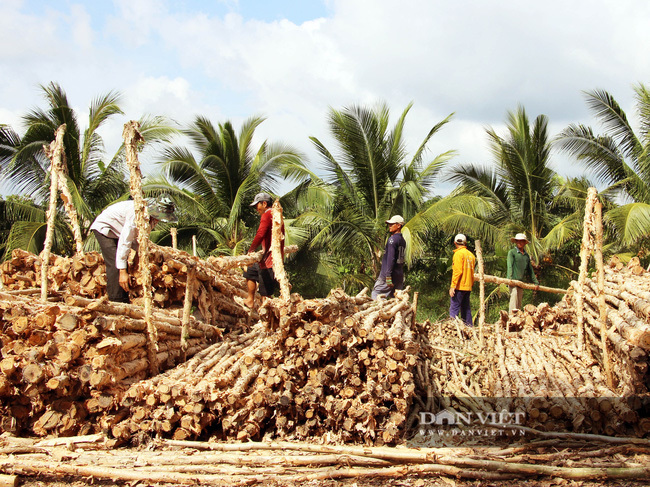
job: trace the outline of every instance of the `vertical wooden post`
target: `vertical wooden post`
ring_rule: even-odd
[[[284,268],[283,261],[284,256],[282,249],[282,245],[284,241],[284,233],[282,232],[283,220],[283,210],[278,199],[272,204],[272,228],[271,251],[275,278],[280,285],[280,290],[281,298],[288,302],[290,298],[290,285]]]
[[[177,229],[176,227],[172,227],[171,229],[170,227],[170,232],[172,240],[172,248],[175,250],[177,250]]]
[[[188,269],[186,280],[186,287],[184,299],[184,304],[182,318],[181,347],[184,357],[188,349],[189,325],[190,317],[196,278],[196,267],[192,267]]]
[[[584,329],[583,300],[583,291],[587,275],[589,261],[593,244],[592,230],[593,226],[593,217],[594,207],[597,200],[597,193],[596,188],[590,187],[587,192],[585,208],[585,215],[583,223],[583,235],[580,254],[581,263],[580,265],[578,281],[574,283],[576,303],[576,309],[578,325],[578,341],[577,348],[582,351],[585,347]]]
[[[157,353],[158,349],[158,341],[157,330],[152,319],[152,279],[149,264],[149,241],[150,227],[148,211],[144,200],[142,188],[142,177],[137,154],[137,144],[144,141],[139,131],[139,123],[135,121],[129,121],[124,126],[123,136],[125,143],[127,164],[130,172],[130,191],[134,201],[136,227],[138,231],[138,245],[139,265],[142,282],[144,303],[145,321],[147,328],[148,341],[147,346],[150,371],[153,376],[158,373]]]
[[[597,272],[597,282],[599,314],[601,341],[603,360],[608,387],[612,390],[614,389],[611,365],[607,343],[607,307],[604,289],[605,282],[603,256],[602,252],[603,240],[602,215],[602,205],[600,201],[596,201],[594,209],[594,227],[595,235],[594,256]]]
[[[197,246],[196,235],[193,235],[192,238],[192,242],[193,256],[196,256],[197,254]]]
[[[479,330],[479,343],[482,348],[483,342],[484,333],[483,335],[485,320],[485,288],[484,269],[484,265],[480,240],[475,240],[475,248],[478,267],[479,283],[479,301],[480,301],[478,326]]]
[[[48,282],[47,275],[54,231],[54,227],[56,214],[56,204],[58,192],[58,182],[59,172],[56,168],[63,155],[63,136],[67,127],[63,123],[57,130],[55,134],[55,139],[49,146],[44,146],[45,153],[51,161],[50,170],[50,176],[51,180],[49,206],[46,214],[47,220],[46,234],[43,251],[41,253],[41,299],[43,302],[47,301],[48,287]]]

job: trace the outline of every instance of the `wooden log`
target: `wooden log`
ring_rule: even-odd
[[[47,301],[48,285],[48,269],[52,244],[54,233],[54,225],[56,213],[56,206],[58,187],[58,178],[59,172],[56,168],[61,162],[63,151],[63,136],[66,129],[66,124],[62,124],[56,131],[55,136],[55,140],[48,146],[43,147],[46,154],[51,161],[50,170],[50,176],[51,182],[49,204],[47,212],[47,222],[46,233],[43,251],[41,253],[41,301]]]
[[[540,290],[538,291],[560,294],[567,294],[567,289],[554,288],[545,286],[541,286],[516,280],[508,279],[490,275],[485,274],[483,277],[485,282],[493,283],[498,284],[506,284],[504,285],[519,287],[523,289]],[[473,278],[478,281],[480,278],[479,274],[475,273]]]

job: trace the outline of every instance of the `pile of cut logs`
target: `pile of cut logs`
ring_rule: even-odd
[[[622,394],[628,396],[636,394],[640,391],[647,391],[650,386],[650,373],[647,368],[650,349],[650,274],[641,267],[637,258],[632,258],[626,267],[617,259],[612,259],[604,271],[604,298],[606,305],[606,342],[610,351],[609,358],[612,362],[612,385]],[[597,360],[601,367],[606,368],[605,359],[601,345],[603,341],[599,319],[598,290],[596,279],[587,279],[581,289],[582,313],[584,317],[584,336],[587,352]],[[568,305],[575,308],[577,302],[578,286],[573,285],[565,298]]]
[[[400,439],[415,389],[413,373],[417,360],[418,347],[412,332],[413,308],[406,291],[393,300],[372,301],[363,295],[352,297],[335,289],[327,299],[305,300],[294,294],[290,301],[270,300],[259,310],[262,321],[246,332],[237,330],[225,335],[223,341],[208,348],[187,362],[161,375],[135,384],[126,392],[116,415],[126,417],[110,430],[116,438],[129,439],[151,434],[178,439],[198,438],[208,432],[221,439],[259,439],[268,434],[284,438],[329,437],[334,440],[392,445]]]
[[[501,320],[485,330],[485,341],[482,347],[474,329],[466,327],[456,319],[432,324],[425,321],[423,333],[419,334],[423,365],[417,367],[416,380],[418,391],[408,425],[415,428],[421,419],[420,412],[437,414],[447,409],[451,414],[472,415],[520,411],[519,425],[543,431],[586,432],[599,434],[644,436],[650,433],[650,402],[648,398],[648,356],[650,333],[647,314],[650,310],[650,273],[645,272],[634,261],[627,268],[612,262],[606,271],[607,343],[612,352],[614,383],[610,385],[606,377],[595,296],[595,282],[587,278],[582,302],[586,328],[585,336],[586,346],[580,346],[576,307],[576,291],[572,288],[564,300],[551,307],[546,302],[537,306],[529,305],[509,315],[503,311]]]
[[[192,301],[198,309],[203,321],[216,326],[228,327],[242,320],[248,319],[248,312],[235,297],[246,298],[245,282],[240,272],[234,270],[239,266],[254,262],[258,254],[202,260],[183,251],[160,246],[150,243],[150,268],[152,276],[153,302],[156,307],[166,308],[183,306],[189,279],[192,291]],[[101,254],[89,251],[82,256],[66,257],[51,255],[48,271],[48,283],[50,291],[91,298],[97,298],[104,295],[106,285],[105,268]],[[11,258],[0,265],[1,280],[5,289],[20,291],[38,286],[41,266],[39,257],[17,248]],[[129,265],[131,279],[130,288],[131,301],[135,304],[140,304],[143,293],[137,262],[133,262],[133,252]],[[295,251],[295,246],[287,246],[285,253]]]
[[[0,430],[16,433],[52,434],[61,435],[84,434],[95,429],[95,422],[90,420],[92,416],[111,409],[129,385],[150,376],[144,320],[141,307],[71,296],[63,302],[42,302],[32,296],[14,295],[0,292],[0,337],[2,357],[0,364]],[[181,320],[165,312],[156,311],[152,318],[159,331],[157,349],[158,366],[163,369],[172,367],[213,343],[219,337],[220,329],[191,319],[187,327],[189,336],[187,349],[181,350]]]

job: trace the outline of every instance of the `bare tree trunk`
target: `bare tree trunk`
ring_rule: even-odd
[[[123,134],[126,149],[127,161],[130,173],[130,190],[134,200],[136,226],[138,230],[139,264],[142,282],[145,314],[149,341],[148,346],[149,366],[152,374],[157,374],[158,370],[157,358],[158,344],[157,330],[152,321],[152,308],[151,273],[149,267],[149,235],[150,231],[149,218],[142,192],[142,177],[137,154],[137,144],[144,141],[139,131],[139,122],[131,121],[125,124]]]
[[[51,143],[49,147],[44,146],[45,153],[51,161],[50,172],[51,183],[49,205],[47,212],[47,221],[46,236],[44,244],[44,248],[41,254],[41,301],[47,301],[48,287],[47,273],[48,269],[54,231],[54,226],[56,214],[56,203],[58,191],[58,182],[59,172],[57,169],[63,155],[63,136],[67,126],[63,123],[57,130],[55,134],[55,140]]]

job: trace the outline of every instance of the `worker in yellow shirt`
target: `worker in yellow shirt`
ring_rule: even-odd
[[[449,311],[451,319],[457,317],[459,314],[467,326],[473,326],[470,302],[470,295],[474,280],[475,256],[466,247],[467,242],[466,236],[462,234],[457,234],[454,239],[455,248],[453,257],[451,285],[449,292],[451,298]]]

